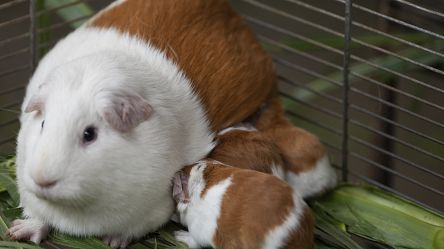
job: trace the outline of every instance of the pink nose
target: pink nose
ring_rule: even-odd
[[[50,188],[54,186],[54,184],[55,186],[57,182],[56,180],[52,181],[48,180],[40,180],[36,181],[35,179],[35,182],[39,187],[44,188]]]

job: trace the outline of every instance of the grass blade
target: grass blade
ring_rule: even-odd
[[[84,238],[72,236],[56,232],[54,232],[49,235],[48,240],[56,244],[66,246],[73,248],[86,249],[110,249],[110,247],[106,245],[101,241],[95,238]]]
[[[42,247],[35,245],[33,245],[21,242],[11,241],[0,241],[0,248],[13,248],[34,249],[43,249]]]

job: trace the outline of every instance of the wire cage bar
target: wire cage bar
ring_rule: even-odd
[[[348,176],[348,167],[349,145],[349,90],[350,92],[349,76],[350,68],[349,70],[351,54],[350,51],[351,33],[351,29],[352,11],[351,13],[352,0],[350,0],[345,2],[344,42],[343,55],[344,53],[344,64],[342,72],[343,72],[343,82],[342,86],[343,90],[343,100],[342,104],[343,108],[342,115],[342,164],[342,180],[347,182]]]
[[[444,6],[442,0],[413,1],[409,0],[334,0],[320,1],[298,0],[232,0],[230,2],[257,34],[258,39],[273,57],[279,82],[279,90],[289,118],[297,125],[317,135],[329,151],[333,164],[342,180],[352,182],[363,182],[380,187],[430,208],[440,213],[444,211],[444,105]],[[18,114],[26,85],[40,58],[63,37],[108,4],[111,0],[0,0],[0,157],[14,154],[16,133],[19,127]]]

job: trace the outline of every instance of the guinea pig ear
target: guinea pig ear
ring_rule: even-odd
[[[103,116],[106,121],[116,130],[122,132],[127,132],[136,127],[141,123],[147,120],[150,116],[152,112],[152,108],[148,102],[140,96],[136,94],[111,94],[103,111]]]
[[[39,85],[37,89],[37,92],[33,95],[31,97],[25,109],[24,110],[25,113],[28,113],[36,111],[40,113],[42,113],[44,109],[46,95],[47,87],[47,83],[42,83],[44,84]]]
[[[26,113],[28,113],[36,111],[40,113],[43,111],[44,105],[44,97],[40,95],[36,95],[32,96],[26,107],[24,111]]]
[[[189,195],[188,189],[188,185],[189,175],[188,175],[182,170],[178,172],[174,175],[173,182],[173,199],[178,203],[188,203],[190,198]]]

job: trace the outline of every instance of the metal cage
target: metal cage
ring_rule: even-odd
[[[328,0],[323,1],[301,0],[232,0],[232,4],[251,26],[264,46],[273,56],[280,83],[280,92],[288,114],[295,124],[316,134],[327,147],[333,162],[343,180],[351,182],[365,182],[393,192],[442,213],[444,206],[444,0],[377,0],[373,1],[357,0]],[[110,2],[105,0],[0,0],[0,157],[15,153],[15,139],[19,124],[17,118],[27,82],[39,59],[61,38]]]

